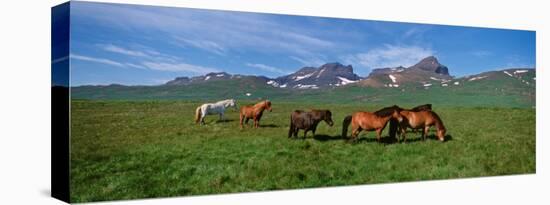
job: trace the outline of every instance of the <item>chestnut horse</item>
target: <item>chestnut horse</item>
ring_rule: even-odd
[[[243,121],[246,125],[247,124],[249,119],[253,119],[254,122],[253,126],[256,128],[260,127],[259,126],[259,122],[262,116],[264,110],[272,111],[271,104],[270,100],[265,100],[253,105],[242,106],[240,110],[240,125],[242,129],[243,127]]]
[[[437,131],[436,131],[438,139],[443,142],[446,133],[446,129],[441,119],[435,112],[427,110],[417,111],[405,110],[401,110],[400,115],[404,116],[403,117],[403,121],[400,122],[400,132],[404,142],[406,141],[406,129],[410,128],[414,129],[423,128],[422,133],[422,139],[425,140],[430,127],[435,125]]]
[[[398,139],[396,140],[399,141],[397,134],[398,129],[399,127],[399,123],[394,119],[390,119],[389,126],[389,136],[392,138]],[[409,110],[412,111],[416,111],[414,112],[425,110],[432,110],[432,104],[425,104],[423,105],[419,105]],[[413,132],[417,132],[417,129],[413,129]]]
[[[378,142],[380,142],[381,133],[390,119],[395,119],[399,121],[397,122],[402,122],[402,117],[399,113],[402,109],[395,105],[393,106],[384,108],[380,110],[373,113],[369,112],[361,112],[363,111],[356,112],[351,115],[345,117],[343,124],[342,137],[346,137],[348,127],[351,122],[352,126],[352,136],[351,140],[356,141],[359,133],[363,130],[368,131],[376,131],[377,136],[376,137]]]

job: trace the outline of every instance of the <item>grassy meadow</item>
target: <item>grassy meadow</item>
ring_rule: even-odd
[[[265,112],[259,130],[248,127],[241,130],[238,125],[238,112],[229,109],[226,114],[227,121],[217,122],[217,116],[207,116],[205,126],[194,125],[194,112],[199,103],[173,100],[153,101],[73,100],[71,106],[72,115],[71,158],[71,202],[78,202],[211,194],[318,187],[472,177],[530,173],[535,173],[535,109],[525,108],[441,107],[434,103],[434,109],[442,118],[448,130],[447,141],[443,143],[435,140],[432,131],[427,141],[420,141],[420,133],[408,133],[408,143],[376,143],[374,132],[362,132],[358,143],[350,144],[341,138],[342,118],[356,110],[377,110],[383,106],[367,106],[353,103],[348,105],[324,103],[273,101],[273,112]],[[289,114],[293,109],[326,108],[332,111],[335,124],[332,128],[321,121],[315,137],[309,135],[307,139],[288,139]],[[383,141],[389,142],[386,128]],[[250,103],[238,101],[239,105]]]

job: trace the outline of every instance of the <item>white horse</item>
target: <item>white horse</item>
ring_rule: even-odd
[[[201,122],[201,124],[205,124],[204,119],[206,115],[210,115],[219,114],[219,119],[222,120],[224,119],[224,113],[225,109],[229,107],[234,107],[236,111],[237,110],[237,106],[235,100],[233,99],[226,99],[228,100],[219,101],[215,103],[206,103],[201,105],[196,108],[195,117],[195,122],[197,123]]]

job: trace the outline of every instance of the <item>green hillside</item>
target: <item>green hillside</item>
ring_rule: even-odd
[[[124,86],[120,85],[100,86],[90,86],[72,87],[71,94],[73,99],[134,100],[181,100],[202,102],[207,101],[215,101],[230,98],[241,100],[254,100],[266,98],[273,100],[281,100],[297,102],[303,101],[308,102],[359,104],[365,103],[379,105],[399,104],[404,106],[431,103],[439,106],[490,107],[535,107],[535,72],[532,68],[528,73],[523,73],[520,78],[507,76],[503,71],[494,71],[457,79],[447,82],[444,88],[440,82],[433,82],[431,86],[426,87],[421,84],[404,84],[397,88],[383,87],[369,87],[356,84],[340,87],[321,89],[300,89],[278,88],[267,85],[264,81],[251,77],[236,79],[206,82],[182,86]],[[478,80],[470,80],[475,77],[485,77]]]

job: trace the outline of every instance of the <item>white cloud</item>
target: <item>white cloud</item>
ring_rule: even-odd
[[[98,4],[79,2],[75,9],[75,18],[83,18],[96,20],[109,27],[130,32],[155,31],[167,37],[167,41],[179,46],[190,46],[220,55],[224,55],[231,50],[252,50],[256,52],[275,53],[283,53],[301,57],[329,50],[342,46],[342,42],[335,43],[322,37],[327,36],[325,28],[305,28],[299,25],[289,25],[270,15],[250,13],[216,11],[176,8],[153,8],[143,9],[138,6],[126,6],[106,4]],[[123,50],[116,49],[117,51],[124,52]],[[330,34],[334,35],[344,35],[342,34]]]
[[[212,72],[219,72],[219,70],[214,68],[200,66],[183,63],[179,63],[153,62],[143,62],[142,64],[146,67],[152,70],[164,71],[177,72],[189,72],[197,74],[204,74]]]
[[[262,64],[258,64],[246,63],[246,67],[247,66],[260,69],[266,71],[274,73],[286,74],[290,73],[287,71],[285,71],[281,69],[274,67]]]
[[[99,58],[93,57],[85,56],[74,54],[70,54],[70,58],[73,59],[85,61],[99,63],[115,66],[120,67],[126,67],[126,65],[115,61],[103,58]]]
[[[124,68],[130,68],[147,69],[159,71],[178,72],[188,72],[196,74],[205,74],[211,72],[219,72],[219,70],[215,68],[206,67],[202,66],[194,65],[181,62],[176,63],[162,62],[157,62],[147,61],[140,64],[128,63],[123,63],[107,59],[80,55],[75,54],[71,54],[70,57],[72,59],[91,62],[104,64]]]
[[[295,56],[290,56],[290,58],[296,61],[301,63],[302,65],[306,66],[310,66],[317,67],[322,65],[326,63],[326,61],[321,58],[317,57],[313,57],[303,58]]]
[[[147,68],[141,65],[130,63],[125,63],[124,65],[128,67],[136,68],[141,69],[145,69]]]
[[[173,37],[179,41],[187,45],[200,49],[210,52],[220,55],[224,55],[225,53],[225,48],[218,44],[212,41],[194,39],[196,40],[187,39],[183,37],[177,36]]]
[[[359,54],[345,56],[341,58],[345,63],[350,64],[355,64],[369,68],[375,68],[392,67],[401,66],[408,67],[413,65],[418,62],[425,57],[434,55],[435,52],[429,48],[425,48],[417,46],[399,46],[387,44],[380,48],[376,48],[364,53],[357,53]]]
[[[118,53],[131,56],[143,57],[147,57],[148,55],[143,52],[139,51],[131,50],[127,49],[117,46],[110,44],[106,44],[108,45],[100,45],[104,50],[116,53]]]

